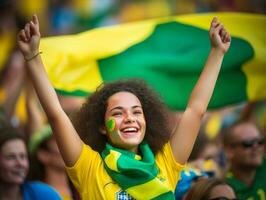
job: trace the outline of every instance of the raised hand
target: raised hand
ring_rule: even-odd
[[[18,35],[17,40],[18,46],[20,50],[24,56],[25,59],[27,60],[33,57],[39,53],[39,49],[40,37],[41,37],[39,29],[39,24],[38,19],[36,15],[33,15],[32,20],[25,25],[24,29],[21,30]]]
[[[217,48],[221,50],[222,50],[223,53],[226,53],[230,46],[231,41],[231,37],[229,33],[226,30],[223,24],[218,22],[218,18],[216,17],[214,17],[211,23],[210,30],[209,29],[209,34],[211,42],[212,48]]]

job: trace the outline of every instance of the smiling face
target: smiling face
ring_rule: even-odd
[[[24,142],[20,139],[13,139],[8,141],[3,144],[0,150],[0,180],[2,183],[15,184],[22,184],[24,181],[26,177],[28,170],[29,167],[27,153],[26,148]]]
[[[129,92],[119,92],[109,97],[106,111],[105,116],[105,126],[102,132],[106,134],[110,142],[116,147],[129,150],[137,153],[138,146],[142,141],[145,135],[146,123],[144,115],[141,104],[138,98],[133,94]]]
[[[242,142],[246,140],[250,141],[255,140],[259,138],[261,138],[260,132],[259,131],[254,124],[250,123],[242,123],[237,126],[233,129],[233,133],[234,137],[233,145],[230,150],[231,161],[233,165],[248,168],[250,169],[255,168],[262,164],[263,158],[264,146],[263,144],[259,144],[257,143],[251,146],[247,147],[242,146],[241,143]]]

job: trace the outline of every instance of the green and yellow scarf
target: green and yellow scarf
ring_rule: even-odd
[[[106,144],[105,148],[101,154],[105,164],[105,168],[107,172],[118,185],[125,191],[129,194],[136,199],[155,199],[174,200],[174,194],[167,185],[160,180],[157,176],[159,172],[157,167],[155,161],[154,155],[147,143],[142,143],[139,147],[142,157],[132,152],[112,147],[110,144]]]

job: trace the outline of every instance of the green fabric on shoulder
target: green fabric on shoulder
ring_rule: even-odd
[[[157,177],[159,171],[155,163],[155,158],[153,153],[147,143],[142,143],[139,147],[141,154],[141,156],[129,151],[124,150],[112,147],[110,144],[106,144],[105,148],[101,154],[105,164],[105,168],[107,172],[118,185],[125,191],[129,194],[136,199],[157,199],[174,200],[174,195],[168,186]]]

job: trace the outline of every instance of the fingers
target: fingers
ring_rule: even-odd
[[[18,36],[18,40],[22,40],[24,42],[28,41],[27,40],[26,34],[24,29],[23,29],[19,32]]]
[[[219,33],[221,36],[221,34],[224,29],[224,25],[222,23],[218,23],[215,28],[215,32]]]
[[[34,14],[32,18],[32,20],[34,24],[39,26],[39,23],[38,18],[36,14]]]
[[[29,40],[31,36],[30,25],[31,24],[27,23],[24,28],[25,33],[27,41],[28,40]]]
[[[214,17],[211,23],[210,32],[211,37],[214,37],[212,36],[216,35],[220,38],[223,43],[230,42],[231,40],[230,34],[228,33],[223,24],[223,23],[218,22],[218,17]]]
[[[231,37],[229,33],[227,32],[226,34],[223,42],[231,42]]]
[[[39,28],[39,24],[38,19],[36,15],[34,15],[31,21],[25,25],[24,30],[23,28],[19,34],[19,38],[25,42],[30,40],[33,35],[37,35],[40,36]]]
[[[222,40],[224,40],[225,37],[227,33],[225,28],[222,28],[220,31],[220,35]]]
[[[229,33],[227,32],[225,28],[223,28],[220,33],[221,39],[224,43],[227,42],[229,42],[231,38],[230,37]]]
[[[39,28],[38,24],[37,26],[32,20],[30,23],[30,29],[32,34],[36,35],[40,35]]]
[[[212,21],[211,23],[211,27],[209,28],[215,28],[218,22],[218,18],[219,17],[215,16]]]
[[[230,35],[224,27],[223,23],[222,25],[221,23],[217,28],[217,30],[222,42],[224,43],[232,41],[231,40],[231,39]]]
[[[209,32],[211,38],[214,36],[217,31],[217,29],[220,25],[220,23],[218,23],[218,18],[219,17],[215,16],[212,21],[211,24]]]
[[[35,34],[39,34],[39,23],[38,18],[36,14],[34,14],[32,18],[32,19],[31,23],[30,21],[31,27],[33,30]]]

